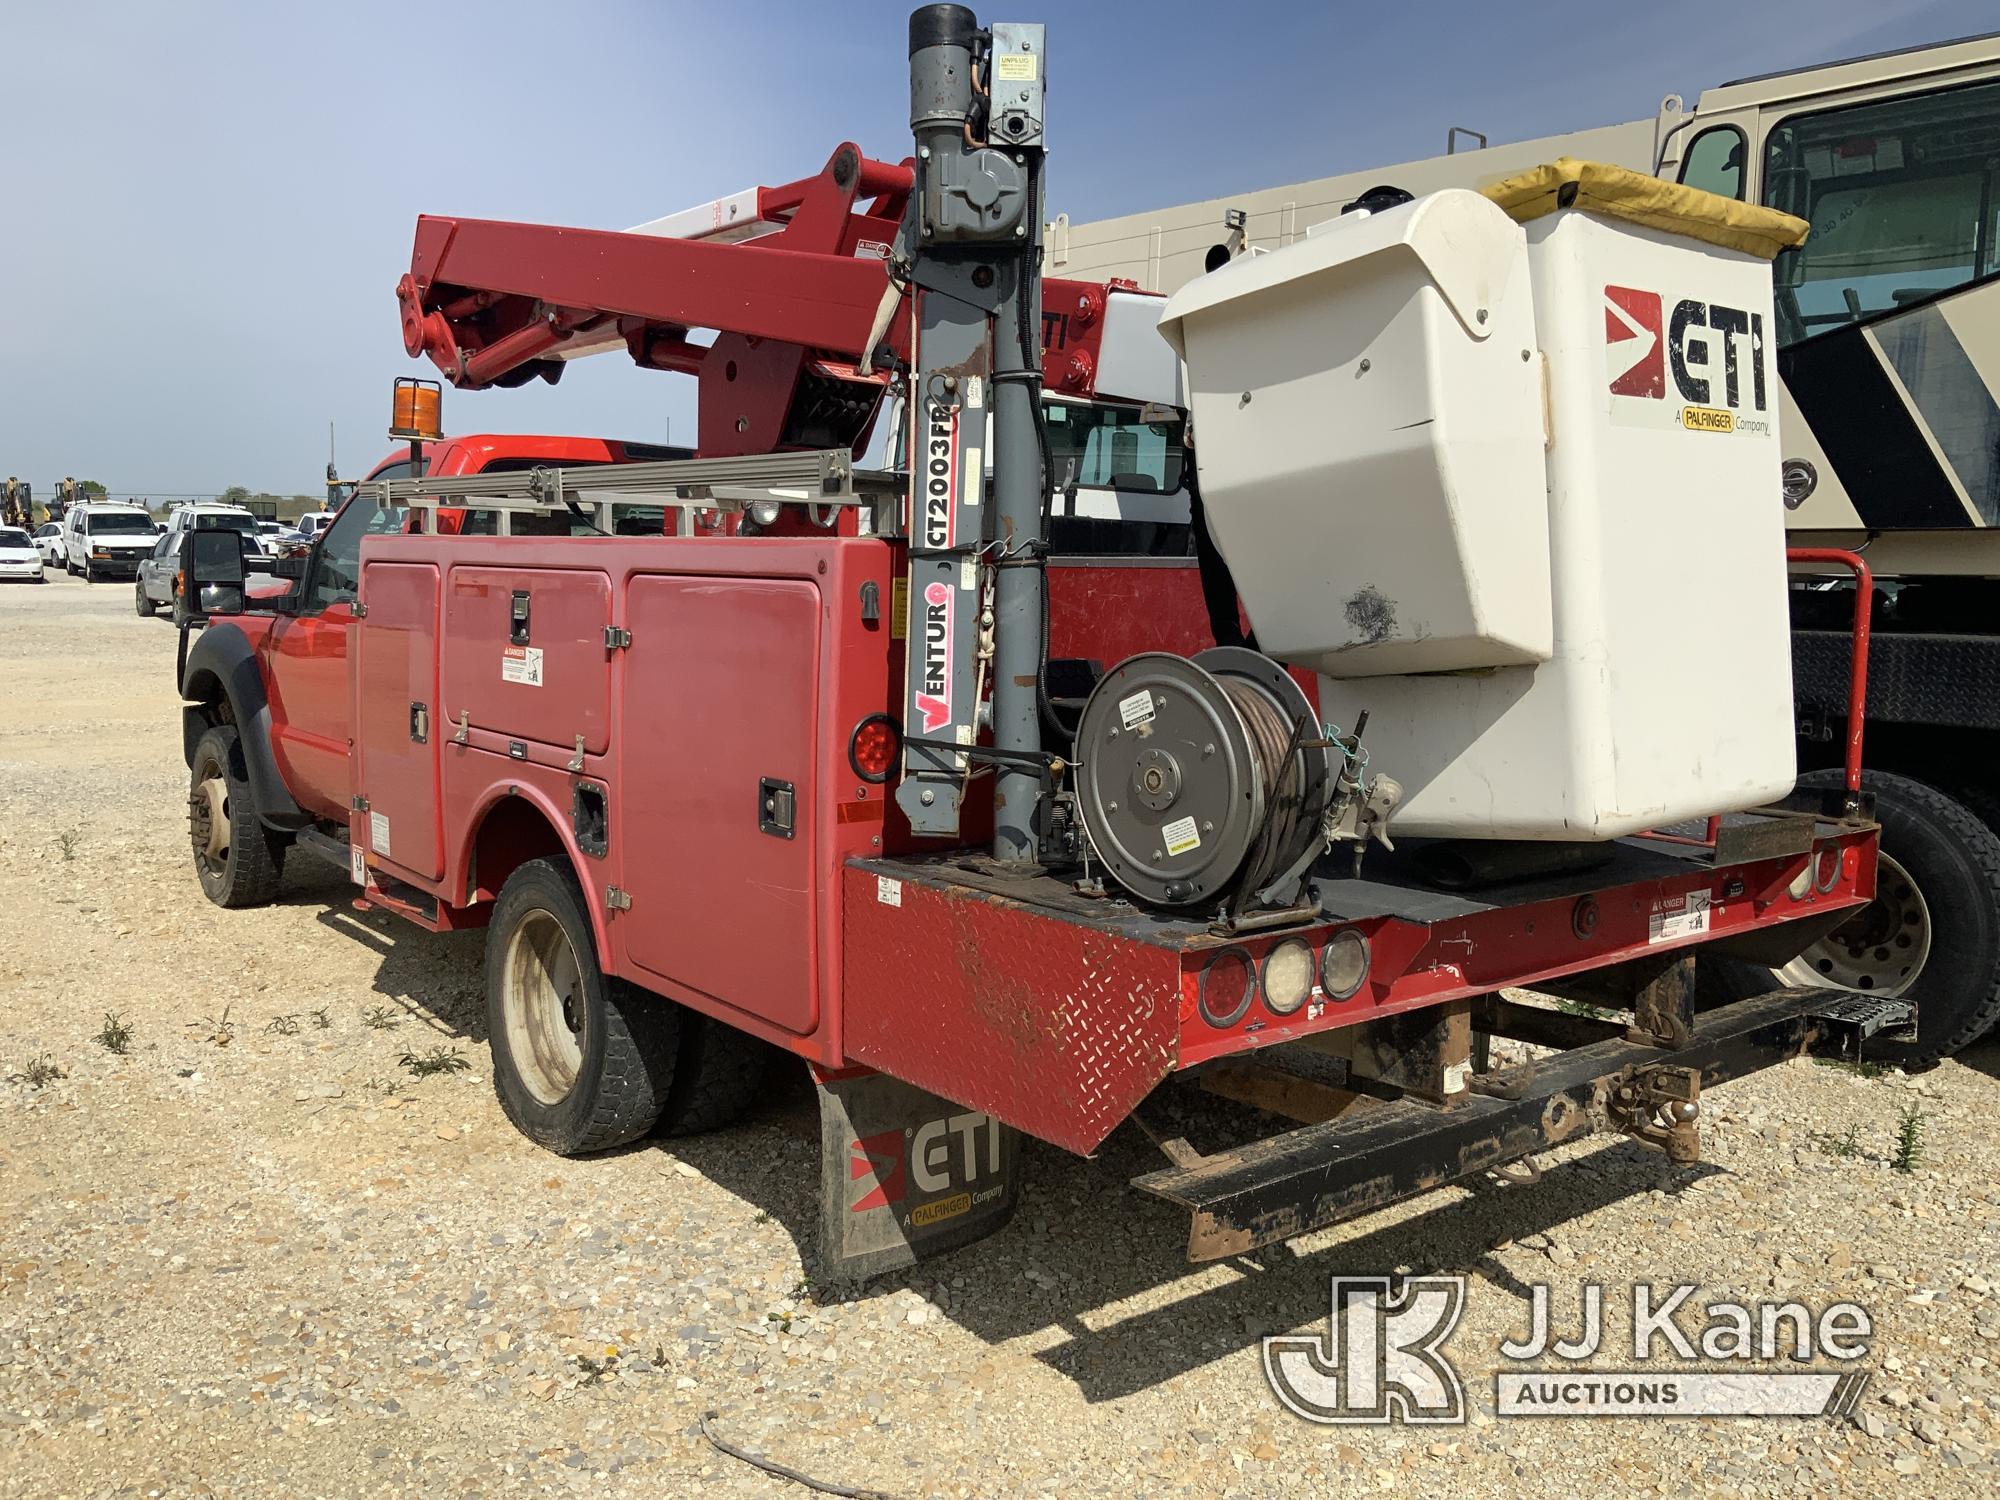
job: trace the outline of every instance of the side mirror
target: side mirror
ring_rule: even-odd
[[[236,531],[195,529],[187,532],[182,551],[182,596],[195,602],[193,613],[204,615],[226,615],[243,613],[245,572],[243,555],[244,539]]]
[[[302,553],[287,554],[281,553],[266,560],[263,570],[275,577],[295,582],[303,579],[307,574],[309,555]]]

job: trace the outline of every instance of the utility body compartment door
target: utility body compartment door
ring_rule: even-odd
[[[392,872],[434,882],[442,873],[442,837],[439,810],[438,678],[437,669],[439,570],[434,564],[364,561],[359,592],[367,612],[354,626],[353,715],[357,760],[355,784],[368,807],[353,814],[354,841],[369,852],[369,863],[391,866]]]
[[[518,568],[455,566],[450,569],[445,610],[443,685],[447,715],[454,727],[462,713],[471,727],[573,751],[578,735],[587,754],[603,754],[608,744],[610,695],[605,628],[609,625],[611,589],[607,574],[593,569]]]
[[[819,717],[821,604],[818,587],[804,579],[637,575],[629,582],[624,611],[633,644],[618,654],[619,759],[613,794],[613,853],[633,906],[613,919],[628,961],[637,971],[680,985],[802,1036],[818,1025],[815,742]]]

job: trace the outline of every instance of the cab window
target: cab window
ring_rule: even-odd
[[[1151,420],[1139,408],[1100,403],[1080,404],[1050,401],[1044,404],[1054,491],[1049,522],[1049,551],[1057,556],[1189,556],[1191,548],[1188,499],[1184,490],[1185,450],[1181,419]]]
[[[1732,199],[1741,199],[1745,158],[1745,141],[1742,131],[1734,125],[1712,127],[1699,133],[1690,144],[1681,168],[1680,182],[1685,185]]]
[[[1789,342],[1918,302],[2000,269],[1995,230],[2000,228],[2000,81],[1857,105],[1794,117],[1773,128],[1764,143],[1764,203],[1809,219],[1812,234],[1803,246],[1782,252],[1774,268],[1782,337]]]
[[[321,538],[306,601],[307,612],[317,612],[337,603],[350,602],[357,598],[359,555],[362,539],[369,534],[393,533],[402,530],[402,511],[368,498],[358,497],[347,504]]]

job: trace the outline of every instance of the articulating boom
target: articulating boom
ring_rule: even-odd
[[[818,174],[783,186],[759,188],[625,232],[425,215],[419,218],[410,271],[398,286],[406,348],[430,358],[454,385],[474,389],[560,378],[564,360],[623,346],[640,365],[695,375],[699,382],[699,452],[714,457],[863,444],[889,379],[887,366],[908,361],[911,337],[909,302],[888,275],[887,258],[912,189],[912,165],[871,160],[844,142]],[[1110,284],[1049,281],[1043,323],[1044,384],[1052,392],[1091,396]],[[690,338],[697,328],[716,332],[709,345]]]

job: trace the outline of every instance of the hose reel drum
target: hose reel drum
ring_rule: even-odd
[[[1273,659],[1243,647],[1216,647],[1191,658],[1156,652],[1132,656],[1106,673],[1085,704],[1075,739],[1078,811],[1093,847],[1116,881],[1147,902],[1179,909],[1253,896],[1302,872],[1326,841],[1325,812],[1336,785],[1334,761],[1312,706],[1297,683]]]

